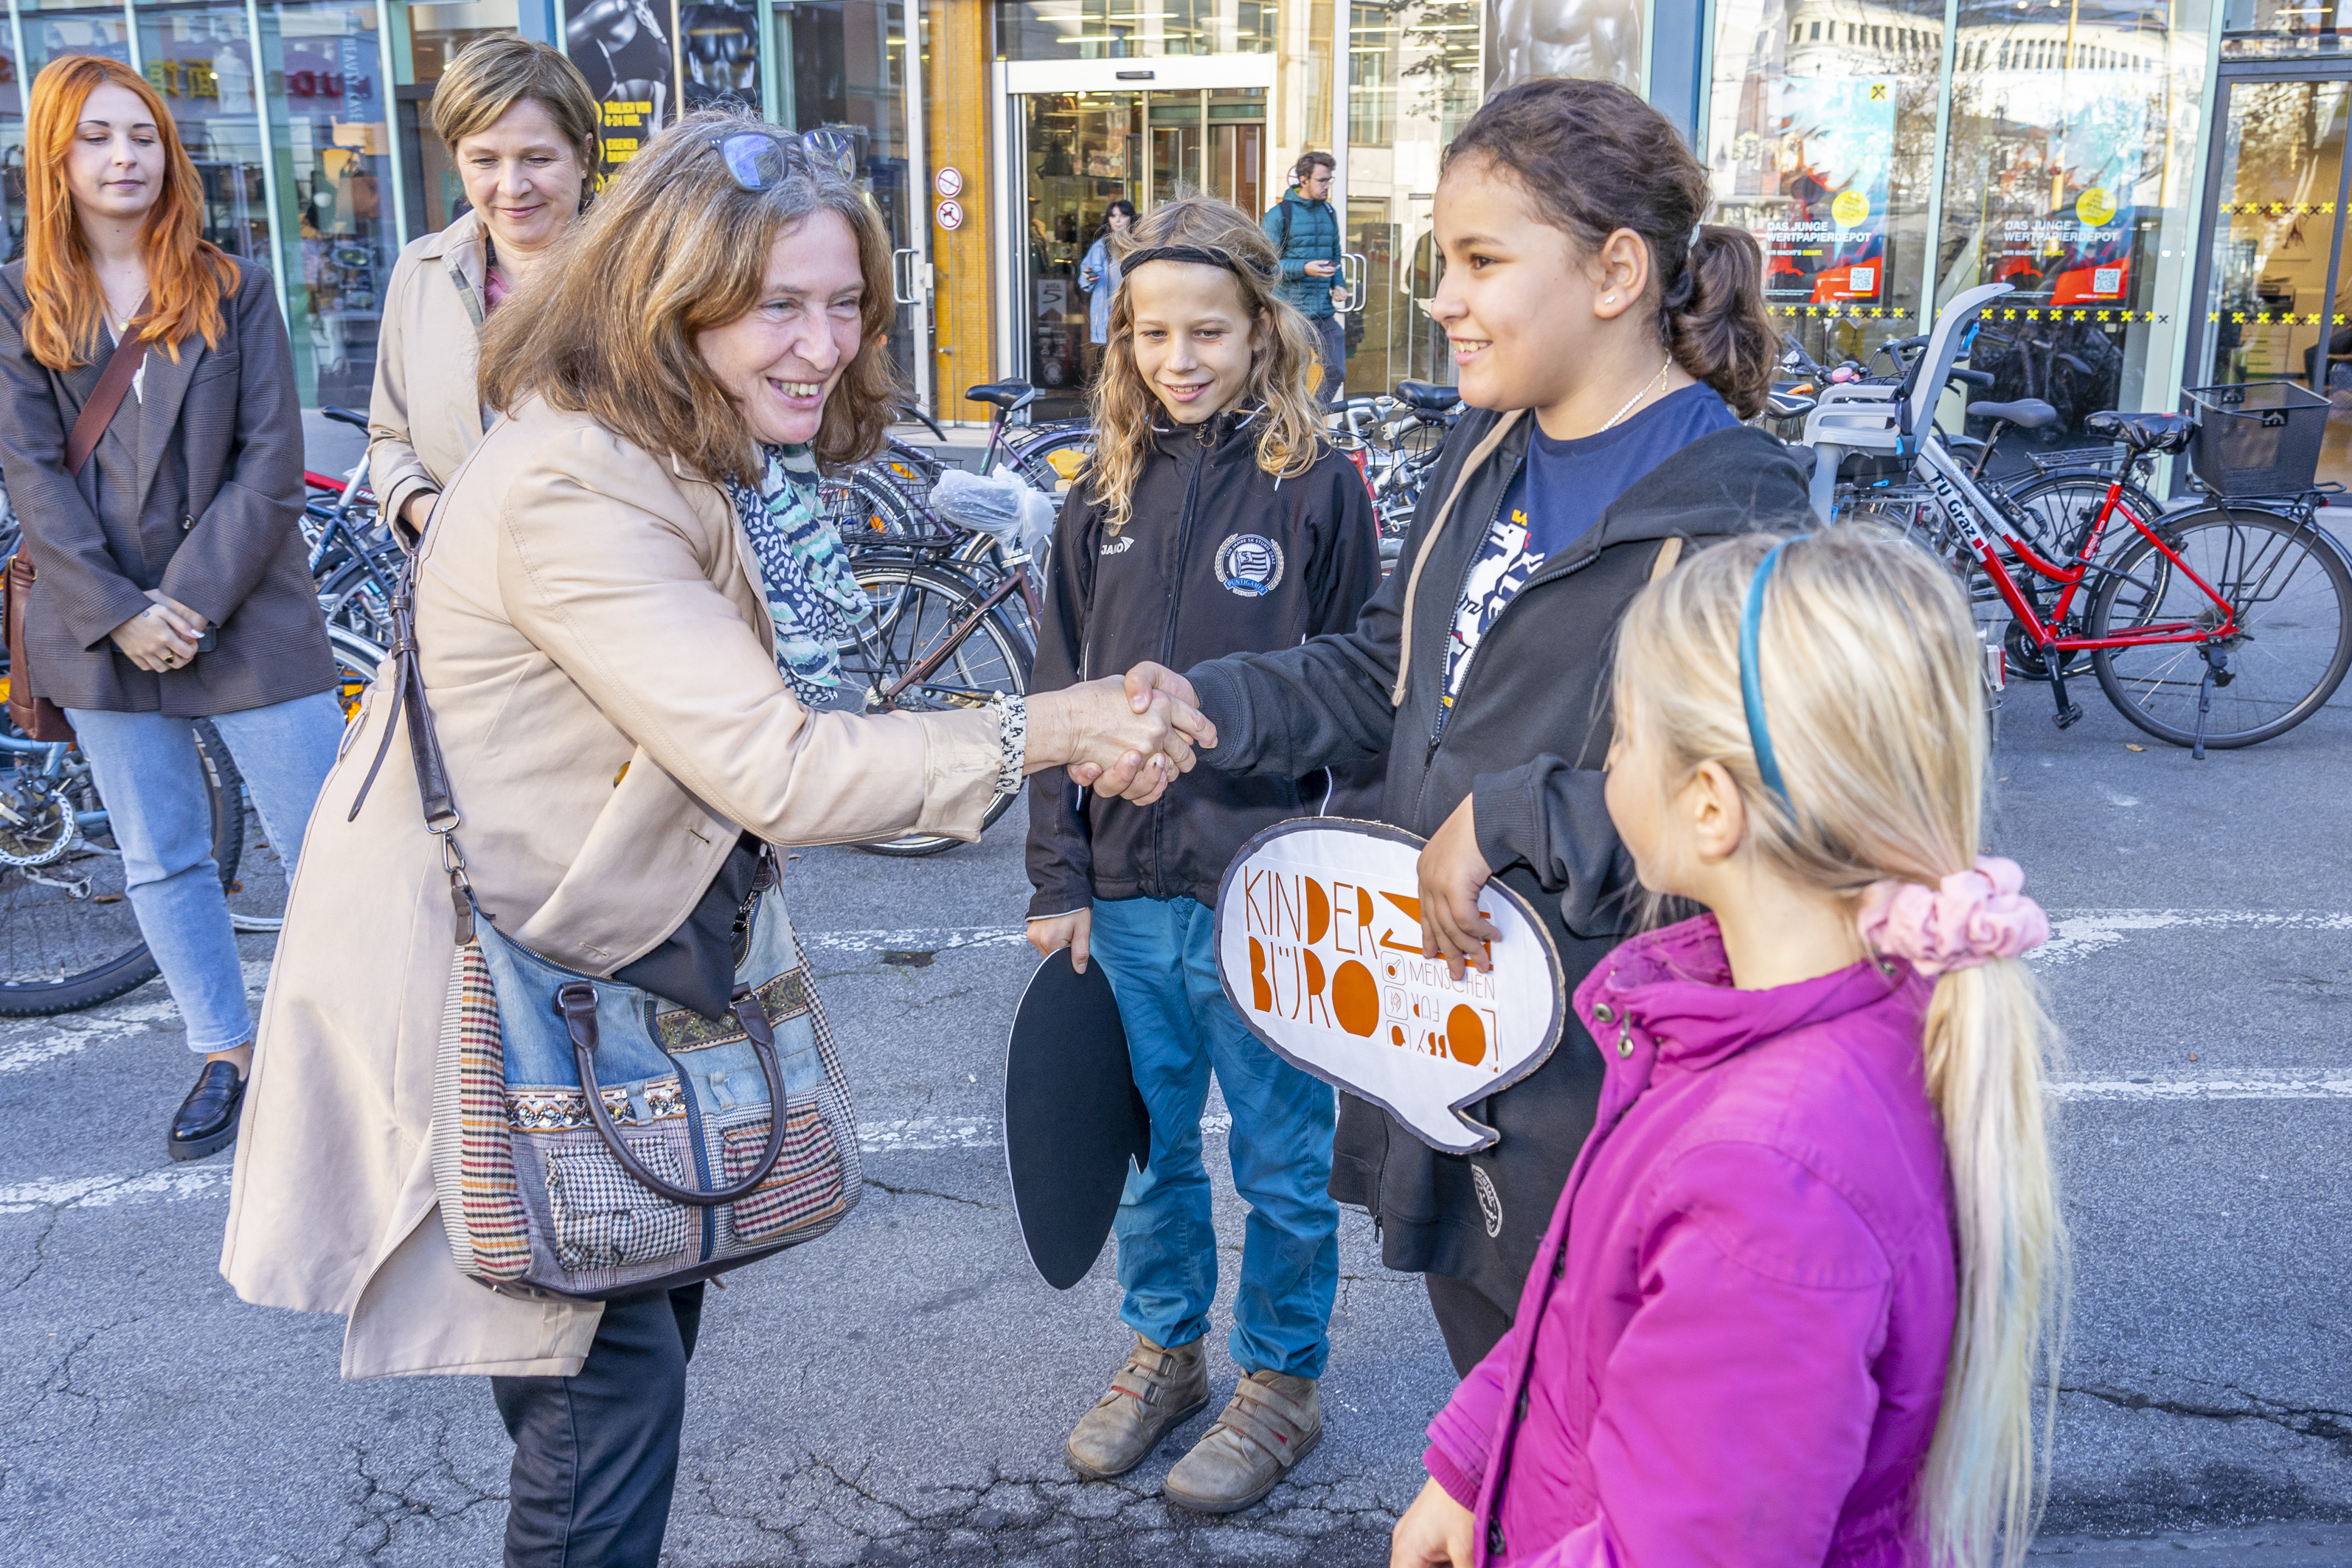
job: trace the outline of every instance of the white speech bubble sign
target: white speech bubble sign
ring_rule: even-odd
[[[1490,968],[1454,980],[1444,960],[1423,957],[1416,863],[1424,840],[1386,824],[1315,817],[1281,824],[1250,840],[1228,868],[1219,889],[1216,932],[1220,975],[1226,995],[1251,1031],[1290,1064],[1390,1111],[1433,1148],[1460,1154],[1492,1147],[1499,1135],[1461,1109],[1524,1079],[1547,1058],[1560,1038],[1566,1012],[1561,964],[1549,931],[1516,891],[1491,880],[1478,897],[1481,911],[1501,932],[1489,946]]]

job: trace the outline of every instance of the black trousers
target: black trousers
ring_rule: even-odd
[[[493,1398],[516,1448],[504,1556],[505,1568],[656,1568],[666,1528],[678,1463],[688,1366],[698,1335],[705,1286],[699,1284],[608,1302],[581,1372],[571,1377],[491,1377]]]
[[[1429,1297],[1456,1375],[1465,1377],[1509,1330],[1513,1313],[1494,1301],[1471,1282],[1430,1272],[1423,1276]]]

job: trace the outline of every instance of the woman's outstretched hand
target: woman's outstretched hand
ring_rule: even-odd
[[[1028,701],[1027,773],[1056,765],[1067,767],[1073,781],[1143,805],[1155,801],[1178,773],[1189,771],[1194,763],[1194,744],[1214,744],[1214,731],[1192,703],[1156,690],[1134,701],[1118,678],[1106,678],[1059,690],[1031,695]]]
[[[1454,1500],[1433,1478],[1392,1530],[1391,1568],[1472,1568],[1475,1515]]]
[[[1187,679],[1160,664],[1148,661],[1137,665],[1124,677],[1123,685],[1129,707],[1139,715],[1148,712],[1154,702],[1163,698],[1173,705],[1173,710],[1190,715],[1198,727],[1187,730],[1195,745],[1213,750],[1216,744],[1215,726],[1199,712],[1198,698]],[[1103,780],[1101,768],[1081,763],[1068,769],[1072,783],[1097,788],[1101,794],[1123,794],[1115,782]]]

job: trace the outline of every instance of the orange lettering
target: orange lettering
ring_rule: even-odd
[[[1359,1037],[1370,1037],[1378,1025],[1380,1015],[1378,987],[1369,968],[1353,959],[1339,964],[1331,984],[1331,1004],[1339,1027]]]
[[[1273,998],[1266,973],[1266,962],[1265,950],[1257,939],[1253,937],[1249,939],[1249,946],[1253,1007],[1263,1014],[1273,1009]]]

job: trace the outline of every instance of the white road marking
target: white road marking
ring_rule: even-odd
[[[2053,931],[2051,941],[2029,957],[2044,965],[2063,964],[2119,944],[2133,932],[2179,929],[2252,931],[2352,931],[2352,913],[2309,910],[2049,910]]]
[[[2170,1102],[2231,1100],[2266,1100],[2352,1099],[2352,1069],[2272,1068],[2216,1068],[2205,1072],[2151,1077],[2068,1077],[2053,1085],[2053,1097],[2062,1101],[2124,1101]]]
[[[1025,927],[983,927],[916,928],[891,931],[866,930],[798,933],[804,947],[825,952],[854,953],[887,951],[937,952],[959,949],[1020,945],[1025,943]]]
[[[130,994],[142,1000],[121,1000],[81,1013],[14,1021],[14,1026],[28,1031],[28,1037],[0,1042],[0,1073],[19,1071],[103,1044],[148,1031],[152,1024],[177,1021],[177,1008],[159,984],[152,982]],[[267,984],[270,966],[268,960],[248,960],[241,966],[249,998],[257,1005]]]
[[[216,1166],[175,1167],[137,1174],[53,1179],[0,1186],[0,1214],[16,1214],[58,1207],[101,1208],[125,1202],[185,1199],[227,1190],[231,1167],[226,1160]]]

